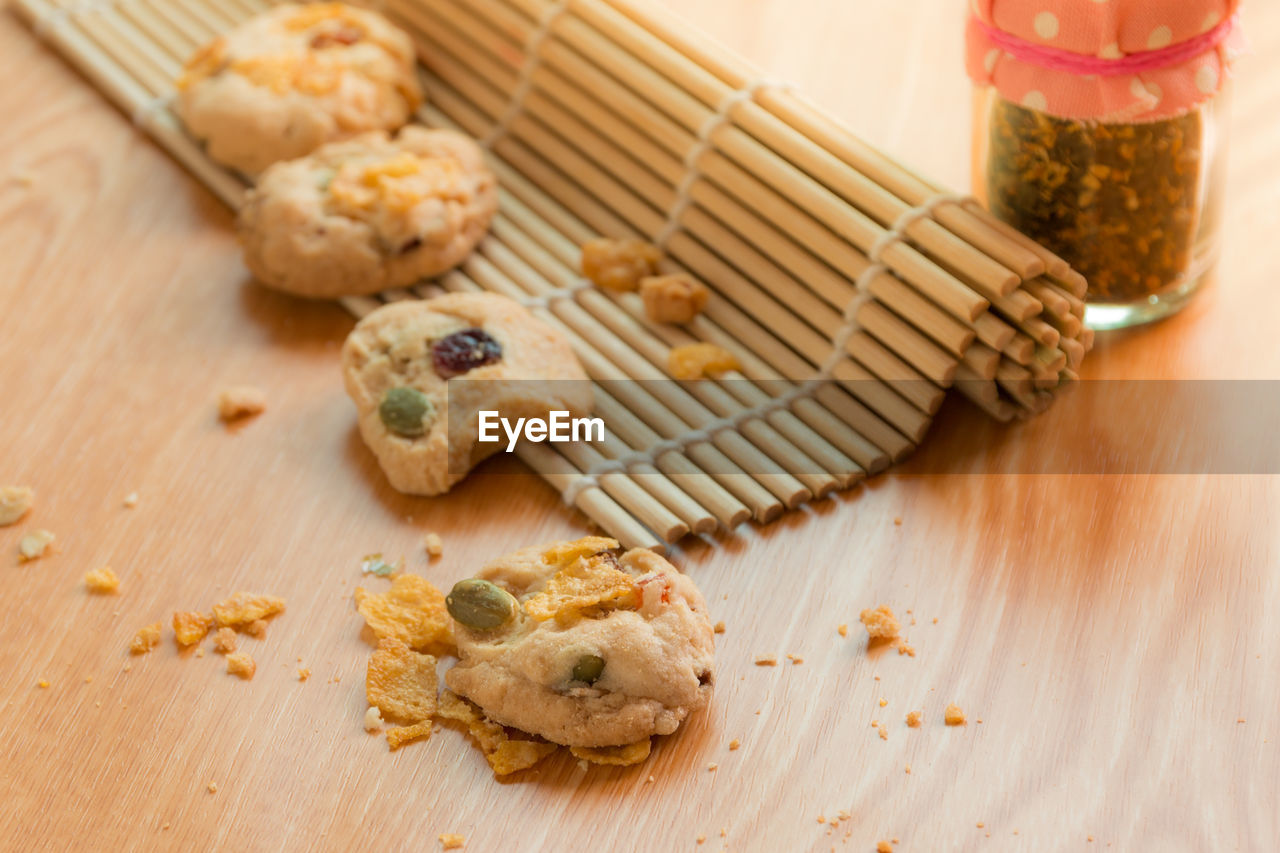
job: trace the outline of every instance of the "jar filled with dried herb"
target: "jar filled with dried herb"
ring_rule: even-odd
[[[1235,0],[975,0],[967,29],[967,65],[976,86],[974,126],[974,190],[995,214],[1070,263],[1089,280],[1086,323],[1095,328],[1114,328],[1152,321],[1180,309],[1204,281],[1218,253],[1225,144],[1226,81],[1232,60],[1240,51]]]

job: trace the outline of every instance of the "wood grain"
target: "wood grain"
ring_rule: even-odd
[[[353,321],[338,308],[276,297],[247,281],[224,209],[9,16],[0,16],[0,105],[0,457],[0,481],[33,484],[39,505],[24,523],[0,531],[6,597],[0,616],[0,848],[436,849],[439,832],[463,833],[469,850],[599,849],[864,850],[895,836],[901,850],[1267,850],[1280,848],[1280,668],[1280,482],[1266,476],[997,476],[928,474],[943,453],[968,454],[979,471],[986,442],[1013,440],[960,403],[949,402],[917,460],[848,494],[711,544],[694,540],[676,555],[726,623],[715,702],[638,768],[582,770],[565,756],[507,783],[495,783],[481,756],[450,729],[394,754],[360,729],[366,644],[350,599],[361,554],[382,550],[445,586],[497,552],[583,530],[548,487],[513,464],[494,463],[443,500],[408,499],[389,490],[359,439],[336,373],[337,346]],[[966,183],[969,90],[960,72],[960,4],[758,0],[670,1],[695,22],[840,113],[862,136],[956,187]],[[1216,281],[1184,314],[1151,329],[1104,337],[1086,365],[1087,378],[1278,378],[1273,326],[1280,307],[1274,234],[1280,223],[1280,6],[1257,3],[1245,10],[1253,47],[1235,87],[1226,254]],[[260,668],[249,684],[226,675],[217,655],[178,655],[170,642],[124,671],[129,636],[176,609],[204,608],[239,587],[285,595],[290,607],[250,649]],[[913,611],[915,658],[865,648],[857,611],[881,602]],[[247,381],[269,391],[269,411],[233,432],[216,423],[214,399],[220,387]],[[1039,442],[1089,443],[1068,401],[1021,430]],[[58,554],[18,567],[15,542],[34,526],[57,533]],[[87,596],[81,574],[109,563],[125,582],[117,598]],[[428,565],[419,544],[427,529],[445,536],[444,558]],[[967,727],[943,727],[942,707],[955,700],[970,714]],[[756,668],[755,657],[790,653],[805,662]],[[925,711],[925,726],[911,731],[902,720],[909,709]],[[853,813],[832,835],[816,817]],[[297,657],[314,675],[299,683]]]

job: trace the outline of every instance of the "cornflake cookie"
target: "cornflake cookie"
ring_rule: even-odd
[[[2,486],[0,490],[0,527],[12,525],[21,519],[31,508],[34,502],[35,492],[30,487],[20,486]]]
[[[615,558],[616,541],[593,536],[581,540],[527,548],[488,563],[476,576],[457,583],[447,599],[458,645],[459,663],[445,674],[449,688],[477,704],[489,719],[571,747],[624,747],[623,758],[653,735],[671,734],[688,715],[707,704],[713,684],[714,636],[703,597],[691,580],[650,550],[634,549]]]
[[[347,141],[323,146],[307,157],[277,164],[264,173],[240,210],[237,228],[248,268],[265,285],[306,297],[326,298],[373,293],[439,275],[463,261],[485,234],[498,205],[497,184],[478,144],[458,132],[409,126],[392,139],[384,133],[368,133]]]
[[[484,458],[504,447],[506,441],[479,443],[479,411],[496,409],[504,419],[545,418],[554,410],[567,411],[572,418],[590,414],[595,395],[565,336],[538,320],[515,301],[492,293],[453,293],[425,301],[409,300],[386,305],[363,318],[348,337],[342,355],[345,385],[357,408],[361,433],[395,489],[414,495],[443,494]],[[478,381],[447,383],[454,376]]]
[[[371,130],[393,130],[406,123],[423,99],[415,74],[415,54],[410,38],[377,13],[336,3],[306,5],[284,4],[256,17],[200,48],[187,62],[178,81],[177,111],[191,134],[205,143],[210,157],[252,176],[277,161],[304,156],[323,144]]]

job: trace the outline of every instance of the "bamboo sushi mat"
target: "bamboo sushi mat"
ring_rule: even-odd
[[[501,187],[500,211],[479,250],[458,269],[419,287],[343,302],[358,317],[387,301],[428,297],[442,291],[490,290],[515,297],[567,333],[596,388],[598,413],[609,427],[604,444],[521,444],[518,454],[565,498],[628,547],[652,547],[754,518],[761,522],[872,475],[905,457],[922,440],[948,388],[955,387],[1000,420],[1043,411],[1074,374],[1093,338],[1082,324],[1085,281],[1063,261],[993,218],[973,201],[941,190],[862,142],[785,85],[769,80],[664,14],[635,0],[390,0],[378,6],[416,39],[427,100],[420,121],[465,130],[488,146]],[[143,129],[234,209],[248,184],[208,159],[168,107],[183,63],[196,48],[270,5],[264,0],[16,0],[26,21]],[[587,288],[578,276],[579,245],[597,235],[642,237],[664,248],[667,271],[688,270],[712,289],[712,299],[701,316],[685,327],[648,323],[638,296]],[[677,383],[664,378],[669,348],[698,340],[720,344],[736,354],[742,369],[717,380]]]

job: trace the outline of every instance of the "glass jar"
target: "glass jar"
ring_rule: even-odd
[[[1156,320],[1180,309],[1205,280],[1218,255],[1226,147],[1226,93],[1178,116],[1146,122],[1118,123],[1062,118],[1004,99],[994,87],[978,87],[974,100],[974,193],[996,215],[1067,261],[1088,280],[1086,323],[1096,329],[1117,328]]]

